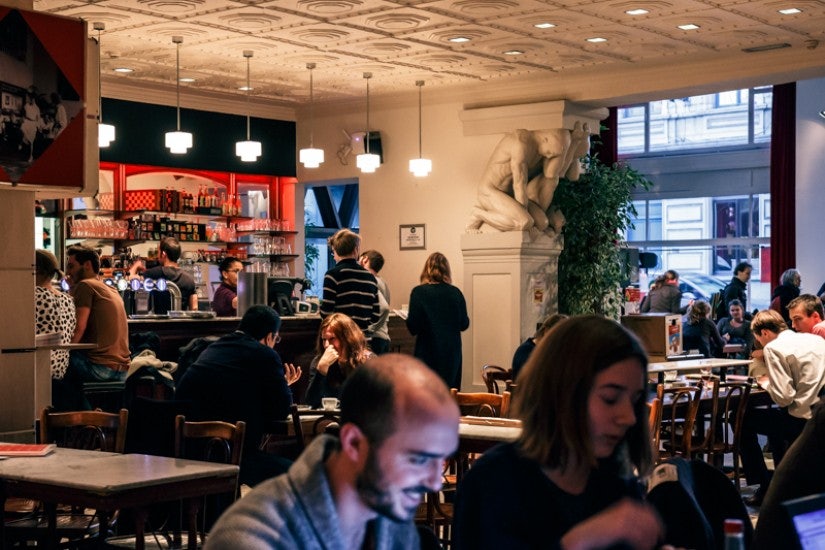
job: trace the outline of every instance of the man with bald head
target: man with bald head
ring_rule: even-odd
[[[446,386],[432,370],[413,357],[399,354],[387,354],[375,358],[355,370],[344,385],[341,396],[341,423],[339,437],[318,436],[285,474],[261,484],[231,507],[217,522],[206,542],[205,550],[263,550],[291,548],[343,550],[372,547],[377,550],[419,548],[418,533],[412,520],[423,494],[440,489],[443,463],[457,448],[459,411]]]

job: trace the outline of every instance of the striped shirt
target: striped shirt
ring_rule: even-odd
[[[347,258],[340,261],[326,273],[324,280],[323,297],[320,309],[322,319],[335,312],[347,314],[363,331],[379,319],[379,310],[378,289],[375,277],[352,258]]]

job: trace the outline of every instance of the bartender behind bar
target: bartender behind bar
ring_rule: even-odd
[[[172,282],[181,290],[181,309],[194,311],[198,309],[198,300],[194,279],[190,274],[179,267],[177,263],[181,255],[181,247],[176,238],[167,236],[162,238],[158,245],[158,265],[148,268],[141,259],[136,260],[129,269],[129,280],[141,277],[156,280],[162,278]]]

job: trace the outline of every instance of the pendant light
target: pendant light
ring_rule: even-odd
[[[101,35],[101,31],[105,30],[105,23],[101,22],[93,22],[93,29],[97,31],[98,37],[99,71],[98,89],[99,97],[98,126],[98,137],[99,147],[104,148],[109,146],[111,142],[115,140],[115,126],[108,124],[102,122],[102,61]]]
[[[256,141],[251,141],[250,136],[250,127],[249,98],[251,90],[250,79],[250,60],[253,55],[253,51],[244,49],[243,54],[247,61],[247,69],[246,90],[247,96],[246,141],[242,141],[236,142],[236,154],[243,162],[255,162],[262,152],[262,147],[260,142]]]
[[[299,151],[299,161],[307,168],[318,168],[324,161],[324,153],[323,149],[314,148],[313,142],[314,120],[314,106],[313,83],[313,70],[317,65],[314,63],[307,63],[306,66],[310,73],[310,141],[309,148],[304,148]]]
[[[409,170],[417,177],[424,177],[428,176],[432,169],[432,161],[429,159],[423,158],[422,147],[422,88],[424,85],[424,80],[419,80],[415,82],[418,89],[418,103],[419,125],[418,139],[419,149],[419,154],[418,158],[409,160]]]
[[[189,148],[193,146],[192,134],[188,132],[182,132],[180,129],[180,45],[183,41],[183,36],[173,36],[172,40],[176,47],[176,97],[177,119],[177,130],[172,132],[165,133],[165,146],[174,154],[185,154]]]
[[[366,109],[366,130],[364,138],[365,150],[364,154],[357,155],[356,160],[356,166],[364,173],[374,173],[377,168],[380,164],[380,157],[375,154],[370,154],[369,145],[369,80],[373,74],[369,72],[363,73],[363,77],[367,82],[367,92],[366,96],[367,100]]]

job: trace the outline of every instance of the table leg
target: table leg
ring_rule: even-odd
[[[5,521],[0,521],[0,549],[5,550],[6,548],[5,525]],[[0,482],[0,509],[5,510],[6,496],[3,482]]]
[[[147,510],[141,508],[139,509],[134,509],[133,511],[135,518],[135,550],[144,550],[145,546],[145,525],[148,514]]]
[[[190,550],[197,550],[197,518],[200,507],[200,500],[197,498],[192,498],[187,500],[188,530],[188,543],[187,548]]]
[[[46,502],[44,505],[48,524],[47,533],[47,548],[56,550],[58,546],[56,519],[56,515],[57,504],[55,503]]]

